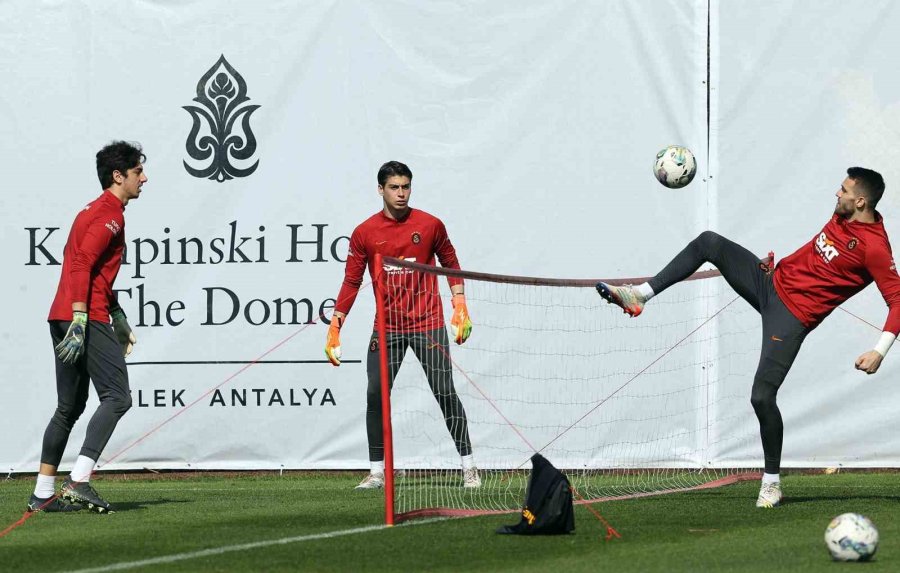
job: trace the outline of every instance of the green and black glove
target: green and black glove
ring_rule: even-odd
[[[127,317],[121,308],[115,308],[110,313],[113,325],[113,329],[126,357],[130,355],[136,342],[136,337],[127,321]]]
[[[70,364],[74,364],[84,352],[84,348],[85,334],[87,326],[88,316],[86,312],[78,311],[73,311],[73,317],[65,336],[62,340],[55,348],[58,357],[63,363]]]

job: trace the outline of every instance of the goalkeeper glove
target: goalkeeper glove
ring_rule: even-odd
[[[130,355],[136,342],[136,337],[127,321],[127,317],[121,308],[117,308],[111,311],[111,316],[113,325],[113,329],[126,357]]]
[[[74,364],[80,357],[83,353],[84,349],[85,333],[87,325],[88,317],[87,313],[82,311],[73,311],[73,317],[65,336],[55,348],[58,357],[64,364]]]
[[[329,360],[335,367],[340,366],[341,351],[340,330],[344,319],[340,317],[333,317],[328,330],[325,349],[325,353]]]
[[[450,325],[453,336],[456,343],[462,345],[469,337],[472,330],[472,323],[469,317],[464,294],[455,294],[452,298],[453,312]]]

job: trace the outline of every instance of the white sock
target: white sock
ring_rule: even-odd
[[[632,287],[644,298],[645,302],[650,300],[655,294],[652,288],[647,281],[643,283]]]
[[[89,482],[92,473],[95,465],[95,460],[83,455],[79,455],[71,472],[70,477],[72,481],[84,483]]]
[[[34,491],[34,495],[39,498],[45,499],[55,495],[55,476],[43,475],[45,474],[37,474],[36,483]]]
[[[472,469],[470,468],[475,468],[474,456],[472,454],[464,456],[461,456],[461,462],[463,470]]]
[[[780,474],[774,474],[764,473],[762,479],[762,484],[776,483],[780,483]]]
[[[380,461],[370,461],[370,474],[384,474],[384,460]]]

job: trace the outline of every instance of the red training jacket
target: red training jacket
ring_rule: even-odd
[[[118,198],[106,189],[102,195],[87,205],[75,218],[65,246],[61,275],[56,296],[51,307],[48,320],[72,321],[72,302],[85,302],[88,306],[88,319],[94,321],[109,322],[109,306],[114,299],[112,287],[119,270],[125,243],[124,234],[124,205]]]
[[[900,333],[900,278],[893,260],[891,248],[881,215],[876,212],[876,223],[850,222],[835,214],[816,237],[795,252],[778,263],[774,274],[774,285],[779,296],[791,313],[809,328],[815,327],[838,306],[874,281],[890,310],[883,330],[896,334]]]
[[[435,254],[444,268],[460,269],[456,254],[443,223],[437,218],[421,210],[411,209],[403,220],[393,220],[380,211],[355,228],[351,236],[344,280],[334,310],[348,314],[361,287],[364,270],[368,264],[370,277],[375,281],[374,256],[378,254],[430,265],[435,265]],[[442,304],[438,292],[437,275],[412,272],[406,269],[385,265],[384,271],[388,273],[388,290],[386,304],[386,329],[390,332],[419,332],[444,327]],[[464,283],[461,279],[447,277],[451,286]]]

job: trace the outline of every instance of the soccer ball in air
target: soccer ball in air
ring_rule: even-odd
[[[854,513],[845,513],[836,517],[829,523],[824,536],[827,548],[835,561],[866,561],[872,558],[876,552],[879,539],[879,534],[873,523],[867,517]]]
[[[695,176],[696,170],[696,162],[693,154],[688,148],[674,145],[665,148],[657,154],[654,169],[656,177],[660,183],[669,188],[676,189],[681,188],[689,184]]]

